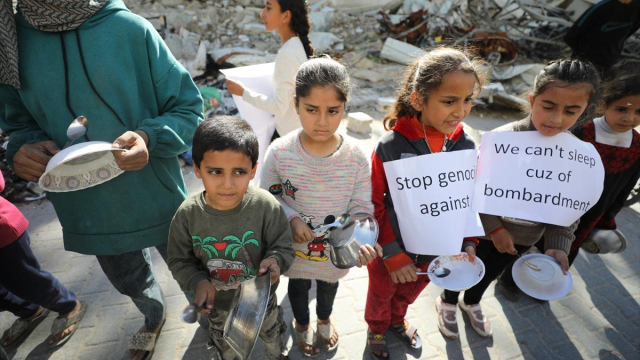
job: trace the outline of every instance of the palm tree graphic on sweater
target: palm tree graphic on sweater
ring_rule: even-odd
[[[195,240],[193,247],[200,246],[207,254],[210,260],[206,263],[210,273],[211,282],[223,288],[229,287],[234,288],[241,282],[256,276],[257,272],[254,268],[246,246],[251,245],[258,247],[260,246],[258,240],[249,237],[255,234],[253,231],[246,231],[241,238],[231,235],[226,236],[220,241],[213,237],[206,237],[203,241],[197,236],[191,236]],[[214,259],[214,254],[217,258],[222,250],[224,250],[224,257],[230,257],[235,260],[238,252],[242,249],[246,264],[239,261],[235,261],[224,259]],[[213,242],[213,245],[208,244]]]

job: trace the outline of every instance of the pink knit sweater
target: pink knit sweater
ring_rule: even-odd
[[[344,136],[342,145],[330,156],[321,158],[308,154],[301,145],[299,135],[301,130],[296,130],[273,142],[268,148],[259,187],[269,190],[282,204],[289,219],[299,217],[313,229],[345,213],[353,214],[362,212],[372,214],[370,167],[368,158],[360,147]],[[284,274],[291,278],[316,279],[328,282],[336,282],[349,272],[335,267],[329,259],[330,246],[327,242],[331,233],[327,232],[317,236],[314,240],[308,243],[292,243],[296,254],[293,266]]]

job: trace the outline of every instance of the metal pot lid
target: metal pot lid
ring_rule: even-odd
[[[335,229],[331,231],[330,242],[331,246],[338,248],[346,245],[355,239],[362,245],[368,244],[374,246],[377,240],[379,232],[379,226],[374,216],[364,213],[356,213],[358,214],[351,215],[349,220],[343,227]]]

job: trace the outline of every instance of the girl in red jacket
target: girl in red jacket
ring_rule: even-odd
[[[453,48],[443,47],[431,51],[414,62],[408,69],[393,110],[384,119],[385,128],[390,131],[382,136],[372,156],[372,197],[375,209],[374,213],[380,226],[379,243],[383,249],[383,258],[377,258],[368,264],[369,284],[365,315],[369,327],[368,343],[373,356],[377,359],[390,358],[385,338],[386,331],[391,330],[397,334],[413,349],[421,349],[421,340],[416,329],[404,319],[409,305],[414,302],[429,281],[428,276],[417,276],[416,271],[426,271],[429,264],[436,256],[413,254],[405,250],[385,175],[383,163],[409,157],[447,151],[474,149],[475,145],[471,138],[464,132],[462,122],[470,112],[473,97],[484,81],[484,75],[479,71],[481,63],[470,59],[461,52]],[[477,239],[465,239],[461,249],[474,256]]]

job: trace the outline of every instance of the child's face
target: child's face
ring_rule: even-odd
[[[453,132],[461,121],[468,115],[472,106],[472,99],[476,82],[476,76],[472,73],[467,73],[460,71],[455,71],[444,76],[442,83],[439,87],[431,91],[425,102],[415,91],[411,95],[411,99],[412,105],[416,110],[421,112],[421,116],[420,120],[424,125],[432,127],[444,134],[449,134]]]
[[[231,150],[225,150],[223,151],[209,151],[205,153],[201,162],[200,167],[194,166],[195,173],[198,178],[202,179],[205,189],[205,199],[208,205],[217,210],[229,210],[238,206],[242,201],[251,180],[254,178],[257,166],[252,167],[250,157],[242,153]]]
[[[547,136],[553,136],[565,131],[575,124],[586,108],[589,100],[589,87],[582,85],[565,87],[551,86],[542,93],[535,97],[529,96],[531,108],[531,118],[534,126],[540,134]]]
[[[337,130],[343,117],[346,104],[339,99],[335,89],[331,87],[323,87],[315,86],[306,97],[297,98],[296,110],[300,118],[302,127],[304,132],[309,138],[315,142],[324,142],[332,138]]]
[[[260,16],[268,32],[274,31],[284,24],[284,25],[288,26],[290,14],[289,10],[283,13],[280,6],[279,2],[276,0],[266,0],[265,5],[260,14]]]
[[[612,102],[606,110],[605,115],[605,119],[608,124],[614,131],[622,133],[626,132],[640,125],[640,95],[635,95],[631,96],[627,96]]]

